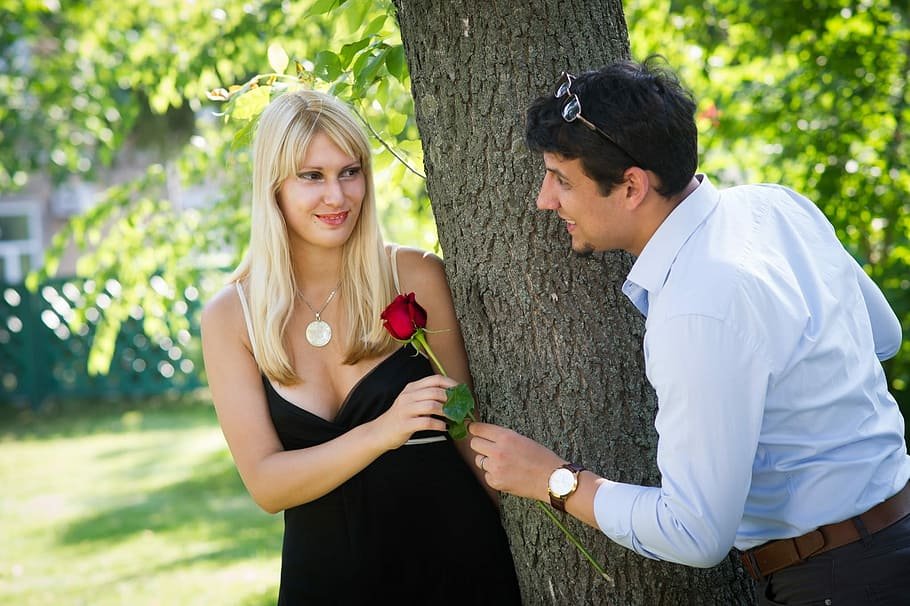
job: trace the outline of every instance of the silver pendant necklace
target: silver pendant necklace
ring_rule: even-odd
[[[329,343],[332,337],[332,330],[329,324],[321,319],[321,314],[332,300],[340,286],[340,280],[337,286],[332,290],[321,308],[317,311],[308,303],[299,290],[297,292],[298,296],[304,303],[314,314],[316,319],[308,324],[306,330],[305,335],[308,342],[315,347],[323,347]]]

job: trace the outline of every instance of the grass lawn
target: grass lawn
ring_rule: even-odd
[[[120,405],[105,403],[70,403],[34,413],[0,405],[0,603],[20,606],[77,605],[219,605],[263,606],[276,604],[282,524],[280,516],[270,516],[257,508],[245,491],[234,468],[211,407],[204,398],[179,401],[143,401]]]

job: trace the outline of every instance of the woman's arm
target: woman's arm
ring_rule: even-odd
[[[455,383],[442,377],[431,377],[409,384],[396,400],[391,409],[375,420],[359,426],[328,442],[305,449],[284,451],[269,415],[259,370],[252,355],[238,295],[232,286],[221,291],[205,308],[202,315],[202,338],[205,367],[218,419],[241,478],[256,503],[267,512],[274,513],[315,499],[328,493],[360,471],[384,452],[402,445],[416,430],[445,430],[445,423],[429,415],[442,415],[446,387]]]
[[[399,276],[402,293],[415,292],[416,300],[428,313],[427,340],[449,377],[467,385],[473,392],[473,388],[464,341],[456,314],[442,260],[434,254],[411,248],[400,248],[398,254]],[[494,501],[498,503],[498,491],[489,487],[485,480],[483,471],[476,466],[477,455],[470,447],[470,438],[455,441],[455,445],[473,473],[487,490]],[[475,407],[474,416],[480,421],[479,411]]]

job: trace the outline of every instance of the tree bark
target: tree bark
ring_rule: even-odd
[[[620,0],[394,0],[410,71],[418,125],[423,143],[428,189],[483,417],[529,436],[602,475],[620,481],[657,486],[655,417],[656,399],[644,375],[641,349],[644,321],[619,290],[632,261],[624,252],[579,258],[570,251],[568,234],[552,214],[535,211],[534,203],[543,172],[541,160],[527,151],[523,138],[524,110],[535,96],[549,92],[562,69],[583,70],[629,54],[628,36]],[[566,523],[605,568],[613,582],[603,580],[532,501],[503,496],[503,518],[511,543],[525,604],[590,604],[643,605],[682,604],[752,604],[752,584],[733,557],[715,569],[701,570],[648,560],[612,543],[600,533],[569,517]]]

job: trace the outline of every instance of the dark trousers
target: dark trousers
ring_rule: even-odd
[[[802,563],[779,571],[757,584],[758,605],[763,606],[910,606],[910,515],[898,522],[872,535],[866,534],[863,539],[813,557]]]

